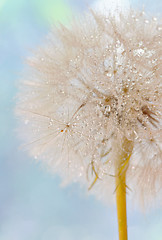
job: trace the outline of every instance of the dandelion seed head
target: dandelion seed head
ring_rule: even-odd
[[[161,187],[162,156],[161,129],[161,111],[162,87],[161,80],[162,74],[161,69],[161,51],[162,47],[161,36],[162,31],[160,21],[154,18],[150,19],[140,12],[130,10],[126,14],[120,13],[118,17],[96,13],[92,11],[79,20],[73,22],[70,28],[60,25],[59,29],[53,29],[45,45],[37,50],[34,56],[28,60],[29,70],[20,86],[19,100],[17,106],[17,114],[23,121],[26,143],[31,155],[43,161],[54,172],[58,173],[62,176],[64,184],[75,181],[84,182],[91,188],[92,192],[96,192],[99,197],[104,196],[105,199],[109,199],[115,189],[114,185],[115,167],[119,154],[124,151],[127,157],[131,153],[127,174],[131,188],[137,198],[144,195],[144,190],[149,195],[154,197]],[[129,142],[128,146],[123,146],[123,139]],[[138,185],[139,194],[136,194]]]

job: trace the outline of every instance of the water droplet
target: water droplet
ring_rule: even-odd
[[[29,122],[29,120],[25,120],[24,124],[25,122],[26,126]]]
[[[162,25],[159,25],[157,28],[158,31],[161,31],[162,29]]]
[[[53,119],[50,119],[49,126],[52,126],[53,124]]]
[[[112,74],[108,72],[106,75],[108,77],[112,77]]]

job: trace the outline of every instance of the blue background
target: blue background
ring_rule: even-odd
[[[60,188],[60,178],[57,176],[52,176],[48,173],[38,164],[19,148],[21,143],[16,134],[17,121],[14,115],[15,98],[17,91],[17,82],[21,77],[21,73],[25,63],[25,58],[30,55],[31,50],[42,42],[49,30],[52,23],[59,21],[66,23],[73,12],[73,14],[84,11],[86,7],[96,1],[69,0],[0,0],[0,240],[102,240],[117,240],[117,230],[116,211],[115,207],[102,205],[104,204],[96,200],[95,197],[86,195],[84,189],[81,189],[76,183],[65,188]],[[140,209],[130,209],[128,204],[129,240],[161,240],[162,233],[161,229],[162,223],[162,219],[160,210],[156,208],[148,213],[141,213]],[[132,0],[132,6],[141,7],[144,2],[145,9],[151,13],[158,14],[161,8],[161,0],[147,1],[139,1]]]

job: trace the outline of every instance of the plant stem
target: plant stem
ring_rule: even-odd
[[[116,198],[117,210],[118,224],[119,240],[127,240],[127,221],[126,204],[126,188],[125,181],[126,177],[124,173],[121,178],[121,176],[116,177]]]
[[[127,218],[126,199],[126,187],[127,189],[126,180],[126,174],[129,164],[129,160],[131,156],[133,148],[133,143],[127,139],[125,138],[123,142],[121,151],[119,151],[118,160],[117,158],[116,165],[116,198],[117,210],[118,224],[119,240],[126,240],[128,239],[127,234]]]

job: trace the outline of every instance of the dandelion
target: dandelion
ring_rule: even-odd
[[[162,27],[157,19],[148,17],[143,13],[130,10],[127,14],[119,13],[118,17],[111,15],[106,16],[91,10],[84,18],[74,21],[69,28],[61,25],[52,31],[45,45],[39,48],[32,58],[28,59],[29,69],[28,73],[20,84],[20,90],[17,106],[17,115],[22,119],[23,131],[27,147],[31,155],[45,163],[52,171],[61,175],[64,184],[75,181],[87,184],[90,192],[94,192],[99,198],[111,199],[115,192],[117,205],[119,236],[119,240],[127,240],[126,191],[134,198],[136,202],[142,201],[148,205],[150,200],[155,199],[160,193],[162,178],[162,156],[161,101],[162,97],[161,70],[161,54],[162,44],[161,39]]]

